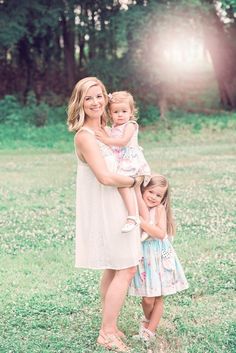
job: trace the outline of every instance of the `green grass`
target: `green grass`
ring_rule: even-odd
[[[97,271],[80,270],[74,269],[75,185],[76,162],[73,151],[72,137],[61,124],[60,129],[49,127],[34,130],[29,128],[30,138],[22,136],[23,128],[11,133],[9,127],[5,128],[5,139],[1,139],[0,166],[0,184],[1,238],[0,261],[0,353],[105,353],[104,349],[96,347],[95,343],[101,317],[98,286],[101,273]],[[235,353],[235,285],[234,281],[235,265],[236,185],[236,153],[234,119],[229,119],[226,127],[214,129],[202,123],[202,129],[196,133],[192,125],[185,121],[174,126],[172,131],[166,131],[159,126],[145,128],[139,137],[145,149],[145,154],[153,169],[166,175],[171,182],[173,206],[178,228],[174,246],[182,263],[191,287],[182,293],[166,298],[164,316],[159,329],[157,342],[152,347],[154,353]],[[131,336],[137,332],[141,310],[138,298],[128,297],[121,313],[120,326],[128,336],[128,343],[135,353],[148,352],[142,343],[133,341]]]

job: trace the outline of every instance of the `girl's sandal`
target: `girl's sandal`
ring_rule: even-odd
[[[129,348],[125,345],[123,341],[115,334],[104,334],[101,330],[97,340],[97,344],[104,347],[109,350],[113,350],[119,352],[130,352]]]
[[[147,324],[151,321],[144,316],[141,318],[141,320],[139,328],[139,334],[141,337],[144,328],[146,328],[145,324],[144,326],[145,322]]]
[[[135,216],[127,216],[127,221],[123,227],[122,227],[121,231],[122,233],[126,233],[130,232],[134,229],[140,224],[140,220],[139,217]],[[133,222],[128,222],[129,220]]]
[[[155,333],[146,328],[143,327],[142,332],[140,336],[140,337],[143,341],[148,343],[149,342],[153,342],[151,341],[155,340],[156,336]]]

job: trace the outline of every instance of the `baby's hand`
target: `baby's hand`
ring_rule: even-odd
[[[101,127],[100,129],[96,130],[95,133],[96,138],[102,142],[105,143],[107,142],[108,135],[107,134]]]

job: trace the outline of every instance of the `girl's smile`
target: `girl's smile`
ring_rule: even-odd
[[[161,204],[161,202],[164,196],[166,191],[166,187],[165,187],[153,186],[155,187],[151,187],[145,190],[143,194],[143,199],[146,205],[150,208],[155,207]]]

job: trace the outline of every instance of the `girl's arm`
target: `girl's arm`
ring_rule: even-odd
[[[149,220],[149,212],[148,208],[145,203],[143,199],[140,187],[140,185],[136,185],[138,186],[135,186],[135,191],[138,205],[139,213],[139,214],[143,219],[144,220],[148,222]]]
[[[102,156],[96,140],[94,136],[86,131],[82,131],[75,136],[75,143],[77,155],[84,159],[91,169],[99,182],[104,185],[114,186],[121,187],[132,187],[134,180],[133,178],[120,175],[112,173],[108,170],[104,159]]]
[[[152,237],[154,238],[163,239],[165,238],[167,233],[166,226],[166,213],[165,208],[163,205],[159,205],[157,208],[155,217],[156,221],[156,223],[157,224],[153,225],[149,223],[144,219],[141,218],[141,223],[140,225],[143,230]]]
[[[97,138],[102,142],[110,146],[116,146],[121,147],[126,146],[132,137],[134,133],[137,128],[137,124],[135,123],[130,123],[126,125],[123,136],[119,138],[114,138],[106,135],[103,131],[99,130],[95,133]]]

